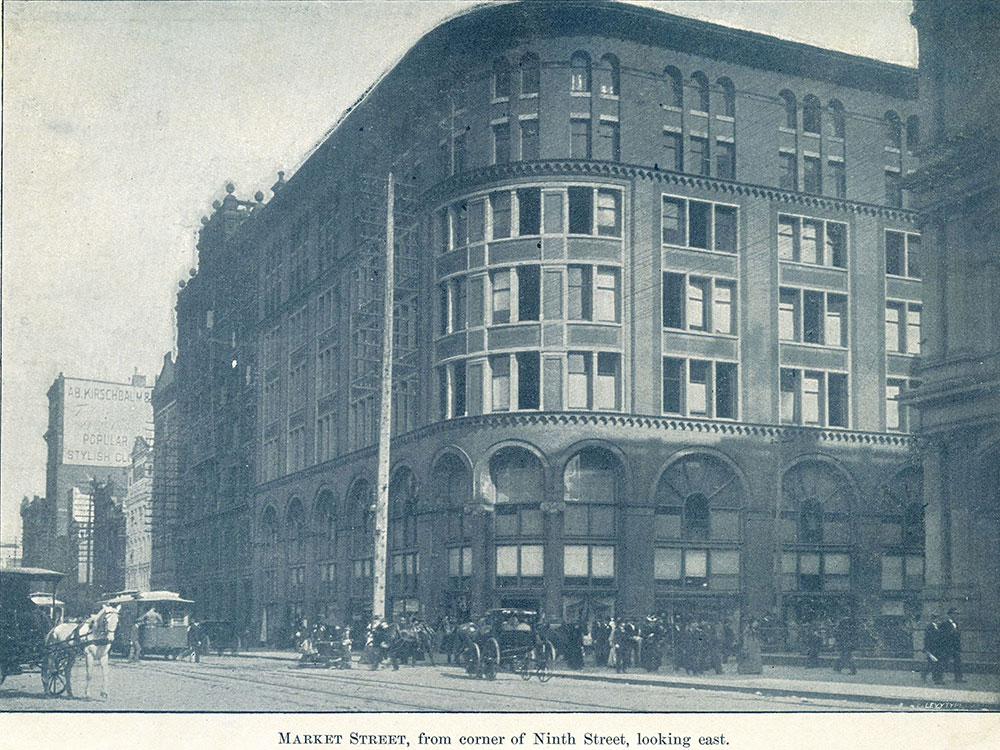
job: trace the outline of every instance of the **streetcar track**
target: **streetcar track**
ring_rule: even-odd
[[[322,689],[303,685],[303,680],[317,680],[328,686],[349,684],[357,688],[364,687],[371,689],[388,686],[403,692],[437,693],[467,695],[474,694],[495,699],[499,698],[565,707],[561,711],[627,711],[628,707],[612,706],[596,703],[494,691],[471,687],[463,688],[439,686],[422,683],[393,682],[375,677],[370,679],[345,674],[346,670],[329,673],[283,671],[276,669],[267,673],[275,677],[288,678],[298,684],[289,684],[283,680],[269,681],[229,673],[241,667],[201,663],[201,669],[211,669],[214,675],[235,682],[244,682],[289,691],[302,691],[363,701],[389,704],[422,711],[440,710],[423,703],[416,703],[393,699],[381,695],[373,698],[365,698],[353,692]],[[845,710],[841,704],[806,698],[770,696],[771,701],[802,707],[804,698],[811,708],[829,708]],[[195,675],[187,668],[164,664],[156,665],[159,671],[211,682],[211,678],[201,675]],[[726,692],[728,700],[741,703],[758,703],[763,696],[734,694],[727,691],[709,691],[716,693]],[[671,688],[672,698],[695,698],[680,692],[683,688]],[[501,686],[510,681],[503,680],[492,685]],[[449,673],[437,672],[443,676],[453,676]]]

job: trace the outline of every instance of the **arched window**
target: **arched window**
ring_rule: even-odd
[[[575,52],[571,58],[571,91],[576,92],[591,92],[591,63],[590,58],[586,53],[580,52]]]
[[[568,536],[595,536],[612,537],[615,533],[615,509],[619,499],[622,471],[621,464],[616,456],[608,449],[593,447],[581,450],[567,462],[564,472],[564,498],[566,505],[564,516],[564,534]]]
[[[803,132],[818,134],[821,132],[821,105],[818,98],[810,94],[803,98]]]
[[[333,493],[329,490],[323,490],[317,498],[314,516],[314,532],[316,543],[316,556],[320,559],[331,558],[335,556],[336,548],[336,524],[335,501]]]
[[[605,54],[601,59],[601,64],[599,68],[599,91],[602,96],[618,96],[620,91],[620,65],[617,57],[610,54]]]
[[[714,591],[738,591],[740,577],[740,554],[737,546],[741,536],[740,514],[743,503],[742,485],[733,469],[718,457],[702,453],[692,453],[683,456],[669,464],[660,477],[655,493],[654,540],[654,580],[657,587],[681,587]]]
[[[845,113],[843,105],[839,100],[834,99],[829,102],[827,110],[828,135],[838,138],[844,138],[846,129],[845,124]]]
[[[691,80],[696,90],[697,111],[708,112],[710,105],[710,92],[708,79],[704,73],[697,71],[691,75]]]
[[[885,114],[884,120],[885,136],[885,148],[900,149],[902,144],[902,126],[899,116],[894,111],[890,111]]]
[[[448,539],[453,542],[460,542],[466,539],[469,533],[466,521],[465,506],[470,502],[472,494],[471,474],[465,463],[454,454],[446,453],[435,464],[431,473],[430,484],[435,494],[434,501],[437,509],[446,513],[448,527]]]
[[[298,561],[303,557],[305,550],[306,527],[304,510],[301,501],[295,497],[291,502],[286,517],[286,540],[288,544],[289,557],[291,561]]]
[[[544,483],[542,466],[538,458],[528,450],[514,446],[501,449],[490,458],[489,471],[495,494],[495,528],[497,536],[541,535],[543,530],[540,504],[544,498]]]
[[[913,153],[917,151],[920,144],[919,119],[917,115],[912,115],[907,118],[906,131],[906,143],[908,152]]]
[[[389,548],[395,549],[416,546],[416,507],[415,480],[411,471],[404,467],[397,470],[391,478],[389,488]]]
[[[781,564],[783,589],[789,591],[824,591],[849,589],[854,539],[852,524],[855,497],[847,478],[833,466],[823,461],[810,460],[794,465],[782,476],[782,497],[779,519],[780,534],[783,545]]]
[[[796,129],[798,124],[797,117],[797,110],[796,99],[793,93],[787,90],[783,90],[779,94],[784,110],[785,127],[792,129]]]
[[[511,80],[510,67],[506,59],[500,58],[496,58],[493,64],[493,95],[494,99],[509,98],[511,90]]]
[[[539,90],[540,76],[540,66],[538,56],[531,52],[523,54],[519,64],[520,68],[520,77],[521,95],[533,95],[538,94]]]
[[[667,98],[667,105],[676,108],[682,108],[683,104],[683,87],[682,76],[679,70],[675,67],[671,66],[664,69],[664,75],[666,79],[668,100]]]
[[[367,480],[359,479],[353,485],[348,497],[348,511],[351,522],[356,554],[364,550],[370,554],[373,544],[375,501],[372,487]]]
[[[919,467],[910,467],[899,472],[883,486],[883,512],[881,516],[881,587],[884,592],[918,591],[924,586],[924,560],[925,538],[923,484],[923,473]]]
[[[717,85],[721,91],[722,99],[722,106],[721,111],[717,113],[727,117],[734,118],[736,105],[735,100],[735,88],[733,82],[727,77],[723,77],[717,80]]]

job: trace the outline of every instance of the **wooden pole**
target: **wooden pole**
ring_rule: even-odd
[[[373,574],[373,617],[384,618],[386,613],[387,539],[392,393],[393,328],[394,306],[394,177],[390,171],[387,183],[386,245],[384,281],[384,311],[381,386],[380,417],[377,460],[377,494],[375,510],[375,528]]]

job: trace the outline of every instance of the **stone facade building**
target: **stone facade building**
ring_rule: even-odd
[[[124,588],[128,590],[150,591],[152,532],[152,502],[154,451],[145,439],[137,437],[132,452],[132,465],[122,509],[125,520],[125,577]]]
[[[253,633],[279,641],[297,616],[363,620],[371,608],[379,323],[385,176],[392,170],[398,187],[394,397],[388,569],[390,610],[465,617],[500,605],[538,608],[557,621],[611,614],[694,613],[731,618],[770,614],[775,641],[794,646],[798,624],[857,610],[873,644],[905,653],[924,584],[922,471],[911,437],[917,415],[898,400],[911,388],[921,341],[920,236],[901,177],[915,168],[919,133],[916,70],[616,3],[534,2],[478,8],[429,32],[364,95],[266,206],[226,197],[209,222],[238,224],[218,246],[201,239],[201,267],[179,298],[178,392],[189,396],[211,369],[197,368],[181,341],[225,340],[258,352],[247,397],[255,412],[239,417],[254,470],[239,512],[251,539]],[[240,276],[231,298],[249,302],[237,331],[205,331],[204,312],[233,301],[201,302],[200,333],[181,329],[193,286],[233,283],[210,263],[252,266],[252,291]],[[227,537],[216,522],[191,517],[192,545],[203,555]],[[192,502],[198,513],[219,502],[211,493]]]

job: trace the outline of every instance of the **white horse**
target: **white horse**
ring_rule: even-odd
[[[63,623],[54,627],[46,637],[46,644],[55,644],[62,643],[83,648],[86,659],[86,680],[85,697],[89,699],[92,670],[96,659],[100,662],[102,670],[102,683],[101,698],[107,698],[109,686],[109,655],[118,623],[120,607],[104,605],[98,613],[79,623]],[[67,673],[67,695],[73,697],[69,676]]]

